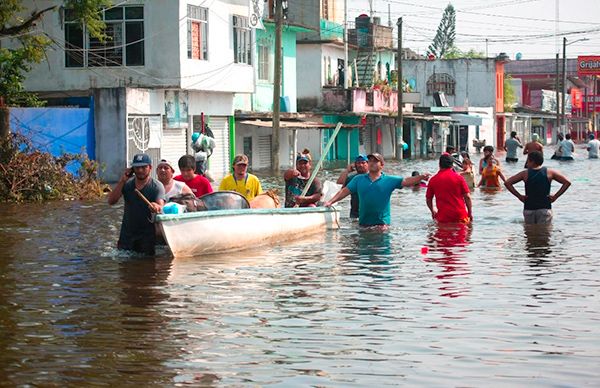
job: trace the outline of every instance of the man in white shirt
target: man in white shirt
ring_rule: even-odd
[[[590,134],[589,137],[589,141],[587,146],[588,156],[590,159],[593,158],[598,158],[599,151],[600,147],[600,142],[597,138],[596,140],[594,134]]]
[[[560,160],[574,160],[573,155],[575,151],[575,147],[573,141],[571,140],[571,136],[568,132],[566,135],[565,133],[565,140],[562,141],[560,146],[560,150],[561,154]]]

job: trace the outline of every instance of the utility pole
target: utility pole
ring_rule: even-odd
[[[556,56],[556,71],[555,78],[556,100],[556,131],[557,135],[560,131],[561,133],[560,124],[560,96],[559,92],[560,88],[559,62],[559,54],[557,51]]]
[[[402,17],[400,17],[397,22],[398,30],[398,38],[397,61],[397,76],[398,112],[397,119],[396,128],[401,128],[399,132],[401,137],[401,142],[396,141],[396,151],[397,149],[397,144],[403,142],[404,129],[403,128],[403,85],[402,62]],[[400,149],[400,160],[402,160],[404,151],[402,146]]]
[[[344,0],[344,73],[343,71],[344,76],[344,80],[343,85],[344,89],[348,89],[348,81],[349,77],[348,71],[349,67],[348,60],[348,21],[347,4],[347,0]]]
[[[567,131],[566,123],[565,108],[565,96],[567,87],[566,86],[566,44],[567,38],[563,36],[563,51],[562,74],[562,81],[561,90],[562,94],[561,101],[561,127],[566,134]]]
[[[276,0],[275,13],[275,17],[276,27],[275,32],[274,79],[273,102],[272,135],[272,169],[274,172],[278,172],[280,167],[279,156],[279,140],[280,118],[280,99],[281,87],[282,65],[282,33],[283,13],[282,0]]]

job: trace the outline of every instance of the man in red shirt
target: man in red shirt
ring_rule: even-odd
[[[439,164],[440,169],[438,173],[429,180],[426,195],[426,199],[427,205],[431,212],[433,219],[441,223],[467,223],[472,221],[472,203],[468,186],[464,178],[453,170],[453,158],[449,155],[445,154],[440,157]],[[433,201],[434,196],[436,201],[436,206],[434,206]]]
[[[173,178],[175,180],[184,182],[192,191],[197,198],[198,198],[205,194],[214,192],[208,179],[201,175],[195,173],[196,162],[194,157],[190,155],[184,155],[179,159],[178,164],[181,174]]]

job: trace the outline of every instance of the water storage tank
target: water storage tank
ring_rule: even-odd
[[[360,14],[355,20],[357,40],[358,47],[369,47],[369,37],[370,17],[365,14]]]

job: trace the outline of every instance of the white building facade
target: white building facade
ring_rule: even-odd
[[[95,116],[96,158],[106,166],[103,178],[109,181],[117,180],[134,153],[147,152],[155,162],[164,158],[176,163],[179,157],[189,152],[192,132],[201,132],[208,124],[218,143],[210,160],[209,171],[217,179],[228,173],[234,140],[233,102],[235,93],[253,93],[254,77],[252,47],[253,33],[248,24],[249,2],[244,0],[216,0],[209,2],[198,0],[135,0],[117,4],[102,12],[109,39],[103,42],[91,37],[67,9],[46,13],[38,25],[55,43],[47,55],[47,60],[36,66],[28,75],[25,85],[27,90],[39,93],[42,98],[54,98],[58,96],[92,97]],[[23,2],[28,13],[53,3],[60,7],[63,2],[58,0],[42,1],[29,0]]]

